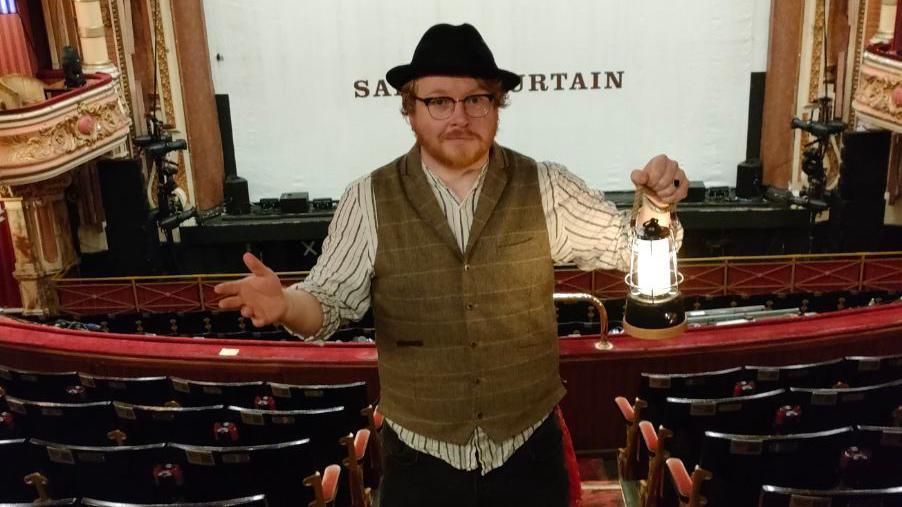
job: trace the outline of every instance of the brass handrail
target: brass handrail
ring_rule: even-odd
[[[599,340],[595,344],[595,348],[599,350],[610,350],[614,347],[606,338],[608,322],[606,310],[601,300],[593,295],[585,293],[553,293],[553,300],[556,302],[562,302],[566,303],[579,302],[588,302],[595,306],[597,312],[599,317]]]

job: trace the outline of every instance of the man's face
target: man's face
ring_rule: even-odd
[[[447,119],[437,120],[432,117],[422,101],[416,100],[414,112],[409,115],[410,124],[421,147],[427,154],[446,167],[454,169],[462,169],[469,168],[482,160],[491,148],[498,127],[498,107],[493,103],[484,117],[474,118],[467,115],[463,103],[457,103],[451,116]],[[428,76],[419,79],[416,84],[416,93],[419,98],[449,97],[459,100],[472,95],[484,94],[488,92],[475,78],[463,77]]]

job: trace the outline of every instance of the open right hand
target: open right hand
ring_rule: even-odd
[[[218,302],[220,308],[229,310],[238,309],[243,317],[251,319],[254,326],[259,327],[279,322],[283,319],[288,311],[288,301],[284,293],[280,280],[276,274],[251,253],[245,253],[242,258],[251,274],[240,280],[221,283],[214,287],[214,293],[226,296]]]

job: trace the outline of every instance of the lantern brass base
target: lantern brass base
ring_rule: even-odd
[[[628,297],[626,303],[626,307],[624,311],[624,331],[631,336],[642,339],[655,340],[673,338],[682,334],[688,326],[683,305],[682,298],[678,296],[668,301],[652,304],[639,301]]]

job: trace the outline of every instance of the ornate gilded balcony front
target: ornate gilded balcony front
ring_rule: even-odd
[[[0,185],[18,186],[35,183],[56,177],[77,166],[100,156],[112,150],[125,139],[129,131],[129,120],[123,111],[111,77],[106,74],[99,73],[85,75],[88,81],[85,86],[61,94],[49,100],[25,107],[0,112]]]

